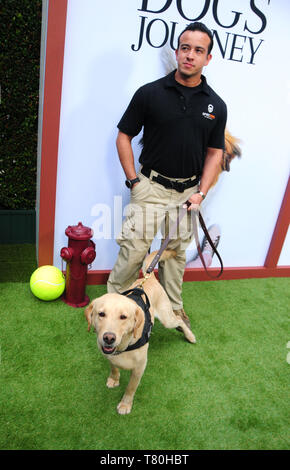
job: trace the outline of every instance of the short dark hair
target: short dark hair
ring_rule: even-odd
[[[209,36],[210,40],[210,43],[208,49],[208,53],[209,55],[211,51],[213,46],[213,36],[212,32],[208,29],[204,23],[198,22],[193,22],[195,23],[190,23],[180,34],[178,38],[178,47],[179,49],[180,42],[180,38],[182,34],[186,31],[199,31],[205,33]]]

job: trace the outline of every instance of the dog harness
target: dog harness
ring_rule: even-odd
[[[118,352],[119,354],[123,352],[131,351],[132,350],[137,349],[144,345],[148,342],[150,337],[153,324],[151,320],[151,317],[149,309],[150,307],[150,303],[147,295],[143,289],[137,288],[133,288],[126,291],[121,294],[126,296],[134,300],[143,311],[144,312],[145,320],[142,334],[138,341],[134,344],[128,346],[126,350]],[[142,299],[143,294],[145,296],[146,302]]]

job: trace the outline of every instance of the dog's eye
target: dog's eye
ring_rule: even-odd
[[[103,312],[99,312],[99,317],[105,317],[105,313]]]
[[[124,320],[125,318],[126,320],[127,316],[123,314],[121,316],[120,314],[120,319]]]

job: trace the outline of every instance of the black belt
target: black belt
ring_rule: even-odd
[[[157,176],[152,176],[152,180],[162,185],[166,188],[171,189],[173,189],[181,193],[188,189],[188,188],[196,186],[199,182],[199,178],[198,177],[194,179],[189,179],[182,182],[180,181],[176,181],[168,179],[158,174]],[[143,175],[149,178],[152,170],[142,167],[141,172]]]

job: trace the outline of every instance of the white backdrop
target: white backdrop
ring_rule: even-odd
[[[209,9],[201,19],[216,35],[212,62],[203,70],[208,82],[228,105],[228,130],[241,139],[242,158],[232,161],[230,173],[223,173],[218,183],[211,191],[203,206],[203,213],[207,224],[217,223],[221,229],[220,252],[226,267],[263,266],[289,176],[290,152],[288,143],[290,95],[290,64],[288,57],[289,45],[290,3],[286,0],[150,0],[84,0],[69,0],[66,35],[59,144],[56,202],[54,265],[61,267],[60,248],[67,245],[66,227],[80,222],[93,228],[97,255],[92,267],[95,270],[111,269],[115,261],[119,248],[114,239],[120,229],[125,206],[129,201],[128,189],[124,185],[124,175],[119,162],[115,145],[117,130],[116,126],[136,89],[143,84],[164,76],[173,53],[170,44],[173,31],[175,47],[178,35],[190,21],[200,15],[207,5]],[[290,264],[290,240],[288,235],[280,259],[280,264]],[[140,152],[137,136],[133,141],[136,161]],[[144,32],[140,48],[139,43],[143,22]]]

